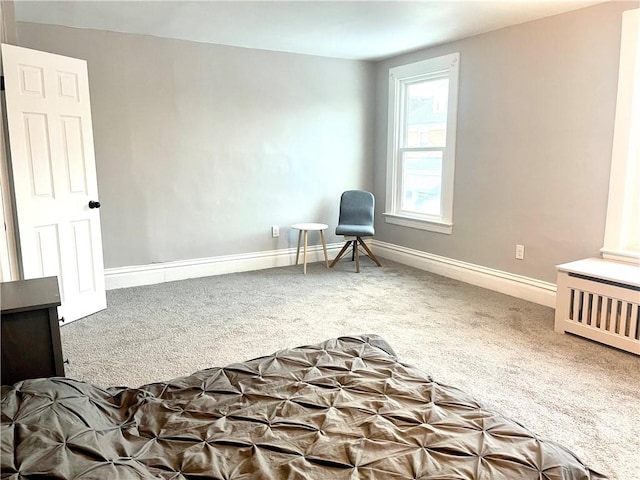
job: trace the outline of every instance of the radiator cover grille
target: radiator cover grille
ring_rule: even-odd
[[[556,307],[555,330],[560,333],[569,332],[640,355],[640,286],[573,272],[559,271]]]

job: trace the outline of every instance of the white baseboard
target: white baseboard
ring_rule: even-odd
[[[154,284],[180,280],[238,272],[257,270],[275,267],[295,265],[296,248],[285,249],[187,260],[167,262],[145,265],[121,267],[105,269],[105,281],[107,290]],[[325,260],[320,244],[307,247],[307,264]],[[342,247],[342,243],[327,245],[327,250],[330,258]],[[303,263],[301,250],[299,264]]]
[[[550,307],[555,307],[556,285],[527,277],[464,262],[375,240],[367,241],[378,256],[420,269]],[[145,265],[111,268],[105,270],[105,280],[107,290],[168,282],[193,278],[293,265],[295,261],[296,248],[285,249],[161,263]],[[316,245],[308,248],[308,263],[323,261],[322,246]],[[335,256],[344,243],[326,245],[330,258]]]
[[[375,240],[371,242],[374,252],[377,256],[420,269],[451,278],[546,306],[554,308],[556,296],[556,285],[527,277],[489,268],[396,245]]]

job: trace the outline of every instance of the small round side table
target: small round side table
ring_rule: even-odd
[[[307,260],[307,247],[308,231],[319,231],[321,237],[324,254],[326,268],[329,268],[328,258],[324,230],[328,228],[328,224],[318,223],[299,223],[291,226],[291,228],[299,230],[298,239],[296,258],[296,265],[298,264],[299,258],[300,248],[302,236],[304,232],[303,266],[303,273],[306,274]]]

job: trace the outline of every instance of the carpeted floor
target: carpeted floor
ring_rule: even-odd
[[[310,265],[304,277],[299,266],[217,276],[108,292],[107,310],[62,327],[61,334],[68,376],[105,386],[135,386],[189,374],[199,369],[241,361],[288,347],[314,343],[345,334],[375,333],[389,341],[402,361],[421,367],[437,381],[463,389],[490,407],[528,427],[542,437],[566,445],[591,467],[618,480],[640,480],[640,358],[581,338],[553,333],[554,310],[385,260],[379,269],[365,257],[360,275],[353,272],[353,264],[345,260],[329,271],[320,263]]]

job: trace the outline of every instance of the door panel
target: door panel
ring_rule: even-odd
[[[82,121],[80,117],[72,117],[66,116],[61,118],[63,149],[66,167],[69,174],[69,193],[76,194],[87,195],[86,176],[85,166],[86,162],[84,155],[82,136]]]
[[[35,253],[37,257],[35,264],[39,266],[39,270],[35,273],[34,278],[54,276],[60,276],[61,269],[60,264],[60,253],[58,225],[43,225],[34,228],[33,230]],[[31,245],[27,244],[28,248]]]
[[[53,275],[58,275],[62,302],[59,312],[68,322],[106,308],[106,302],[99,209],[88,208],[89,200],[98,200],[98,196],[88,82],[87,66],[85,61],[3,44],[2,57],[5,80],[7,115],[19,242],[24,279]]]

